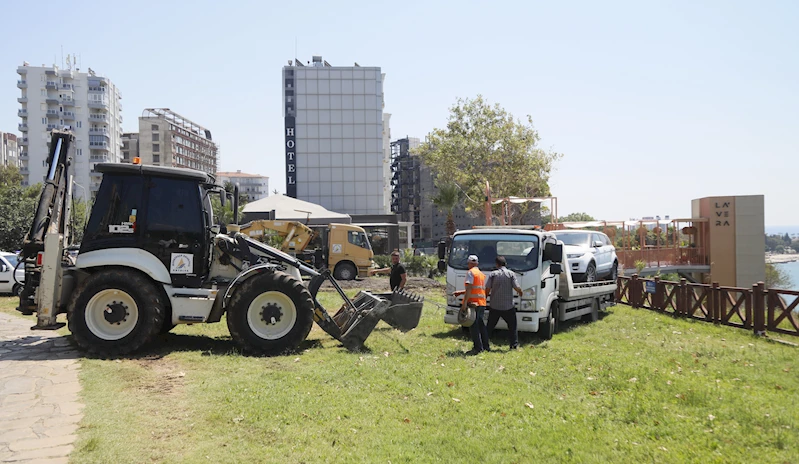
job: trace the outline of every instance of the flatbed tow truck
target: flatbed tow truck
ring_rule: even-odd
[[[495,258],[503,255],[506,259],[508,268],[516,273],[523,292],[522,296],[514,295],[514,304],[517,310],[517,324],[519,332],[537,332],[545,339],[551,339],[558,329],[559,322],[575,319],[585,316],[597,321],[599,311],[615,304],[614,296],[618,284],[614,281],[579,283],[573,282],[568,261],[563,252],[563,243],[557,240],[554,234],[544,231],[516,226],[512,227],[479,227],[454,233],[449,247],[445,241],[439,244],[439,270],[447,273],[447,307],[444,318],[445,323],[456,324],[463,297],[452,295],[455,291],[464,289],[468,255],[476,255],[479,259],[479,267],[486,275],[495,268]],[[500,320],[496,328],[507,329],[504,320]],[[489,310],[484,315],[487,321]]]

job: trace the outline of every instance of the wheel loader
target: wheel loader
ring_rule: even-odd
[[[80,349],[103,356],[128,355],[146,345],[155,335],[171,330],[175,325],[220,322],[224,314],[231,336],[243,352],[259,355],[274,355],[296,349],[306,338],[314,322],[350,350],[359,350],[380,319],[401,331],[415,329],[421,315],[422,297],[407,293],[377,295],[363,290],[351,301],[328,271],[318,272],[292,256],[242,235],[234,223],[224,229],[214,221],[210,198],[216,194],[224,204],[227,195],[210,174],[190,169],[128,164],[100,163],[94,168],[103,175],[76,259],[67,258],[72,180],[70,150],[73,134],[54,130],[51,135],[48,173],[30,230],[24,241],[20,257],[25,267],[25,286],[20,295],[19,310],[25,314],[37,313],[36,329],[51,330],[64,326],[56,321],[56,315],[66,312],[68,327]],[[345,303],[332,316],[316,299],[320,287],[327,280]],[[233,195],[235,215],[238,195]],[[306,285],[302,273],[310,277]]]

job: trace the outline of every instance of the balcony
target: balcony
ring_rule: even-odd
[[[107,129],[103,128],[90,128],[89,131],[89,135],[101,135],[106,137],[106,139],[110,137]]]
[[[24,160],[29,160],[29,153],[26,151],[21,151],[19,157],[21,161]]]
[[[20,132],[27,132],[28,130],[28,125],[26,124],[22,124],[22,123],[18,125],[18,128]]]
[[[52,69],[46,69],[45,72],[46,75],[51,75],[55,76],[56,75],[56,71],[55,68],[50,68]]]
[[[20,103],[26,103],[28,102],[28,98],[25,96],[21,96],[23,97],[20,97],[16,100]]]
[[[71,79],[74,78],[74,75],[72,70],[68,69],[66,70],[61,70],[58,74],[62,77],[66,77]]]
[[[45,99],[46,103],[49,104],[59,104],[59,98],[56,96],[50,96],[48,95]]]
[[[69,97],[63,97],[61,100],[61,104],[65,106],[73,106],[75,105],[75,101],[73,98]]]
[[[90,149],[95,150],[101,150],[108,151],[108,145],[109,145],[107,141],[89,141]]]
[[[97,86],[91,85],[89,86],[88,87],[88,92],[93,93],[106,93],[107,89],[106,87],[102,86]]]
[[[24,118],[28,117],[28,113],[27,109],[21,109],[19,110],[18,111],[18,116]]]
[[[108,155],[91,155],[89,159],[90,163],[97,163],[110,162],[110,156]]]
[[[52,109],[48,109],[46,112],[47,119],[48,118],[59,118],[59,112],[56,110]]]
[[[19,139],[18,140],[18,144],[22,146],[28,146],[29,141],[28,137],[24,137]]]
[[[17,85],[17,87],[21,89],[26,88],[28,87],[27,82],[26,80],[18,80]]]
[[[22,166],[24,167],[20,167],[19,170],[20,173],[25,174],[29,173],[29,169],[30,168]]]
[[[51,90],[57,90],[58,88],[58,83],[54,81],[47,81],[46,84],[46,89]]]
[[[108,122],[108,116],[104,114],[100,114],[94,113],[93,114],[89,114],[89,120],[92,122]]]
[[[49,124],[46,126],[47,130],[54,130],[58,128],[60,126],[57,124]]]
[[[107,110],[108,108],[108,102],[106,101],[89,100],[88,102],[88,106],[89,108],[93,108]]]
[[[62,119],[67,120],[74,120],[75,118],[75,113],[70,111],[65,111],[61,113],[61,115]]]
[[[28,70],[27,66],[19,66],[17,69],[17,74],[24,75],[26,75],[28,71]]]
[[[71,84],[66,83],[62,83],[60,89],[61,87],[61,90],[69,91],[73,91],[74,90],[74,86]]]

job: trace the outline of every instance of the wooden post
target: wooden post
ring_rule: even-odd
[[[621,303],[621,285],[622,279],[620,275],[618,275],[616,283],[617,287],[615,291],[615,302],[617,303]]]
[[[663,302],[664,294],[663,296],[664,285],[661,281],[661,279],[658,275],[654,277],[655,287],[655,292],[652,299],[653,303],[652,305],[654,310],[662,311],[664,310],[663,306]]]
[[[640,295],[638,274],[633,274],[630,282],[630,286],[628,291],[629,293],[629,297],[632,308],[639,308],[639,303]]]
[[[720,301],[720,295],[721,291],[718,282],[712,282],[708,297],[709,299],[709,305],[707,319],[716,323],[720,322],[720,307],[719,309]]]
[[[754,312],[753,316],[754,324],[753,330],[756,335],[765,335],[766,328],[765,325],[765,302],[764,300],[767,294],[764,283],[762,281],[753,286],[753,302]]]
[[[752,318],[753,311],[752,307],[753,291],[745,291],[745,299],[744,303],[745,307],[745,314],[744,329],[751,329],[753,325]],[[756,285],[752,286],[756,288]]]
[[[686,292],[687,288],[687,281],[685,278],[681,278],[680,280],[678,292],[677,297],[677,314],[684,316],[686,316],[688,312],[687,303],[687,296]]]

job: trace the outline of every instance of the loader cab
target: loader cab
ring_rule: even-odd
[[[203,172],[186,169],[122,164],[99,164],[96,169],[104,174],[80,248],[80,254],[101,250],[136,248],[146,251],[158,258],[169,273],[173,287],[201,288],[209,270],[212,244],[209,233],[213,221],[205,186],[213,184],[213,178]]]

